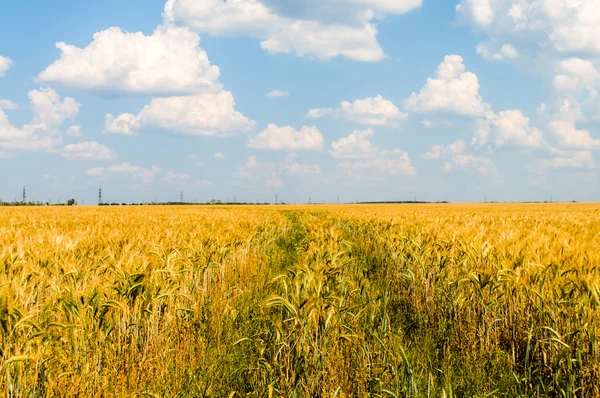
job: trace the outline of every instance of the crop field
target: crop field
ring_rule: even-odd
[[[77,396],[82,397],[291,397],[600,397],[600,204],[531,205],[410,205],[127,207],[0,208],[0,389],[9,397]]]

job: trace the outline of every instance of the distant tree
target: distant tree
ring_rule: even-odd
[[[67,201],[67,205],[69,206],[73,206],[78,204],[77,203],[75,199],[70,199]]]

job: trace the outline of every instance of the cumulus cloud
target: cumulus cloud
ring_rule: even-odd
[[[102,175],[104,171],[104,168],[100,167],[95,167],[97,168],[90,168],[85,170],[84,173],[87,176],[91,176],[98,177]]]
[[[462,140],[458,140],[448,145],[434,145],[431,150],[423,155],[423,158],[431,160],[446,159],[443,166],[442,171],[447,172],[455,171],[485,175],[492,175],[497,174],[497,169],[493,162],[490,158],[475,155],[468,152],[466,144]]]
[[[133,165],[127,161],[123,163],[114,165],[106,168],[95,168],[87,169],[84,174],[92,176],[102,177],[106,172],[111,173],[129,175],[133,181],[151,182],[162,169],[153,165],[149,170],[143,167]]]
[[[479,93],[480,84],[477,77],[474,73],[466,71],[463,58],[457,55],[448,55],[438,67],[436,78],[429,78],[425,86],[417,93],[413,92],[409,98],[405,100],[404,105],[409,110],[420,113],[431,112],[442,112],[465,116],[482,117],[490,110],[490,106],[484,102]]]
[[[171,181],[181,183],[191,181],[192,177],[187,174],[180,173],[176,173],[171,171],[168,171],[164,177],[165,182],[166,181]]]
[[[507,110],[499,113],[490,120],[493,127],[494,143],[497,148],[505,147],[536,148],[542,147],[545,143],[541,129],[530,126],[530,121],[520,110]]]
[[[600,3],[595,1],[575,0],[463,0],[456,8],[457,14],[463,22],[487,33],[491,39],[500,42],[510,39],[518,40],[528,45],[537,47],[540,52],[561,54],[562,53],[584,52],[600,54]]]
[[[383,59],[385,55],[377,40],[377,27],[371,22],[375,18],[403,14],[421,6],[422,0],[333,0],[307,1],[290,3],[273,0],[205,0],[201,2],[193,0],[167,0],[163,14],[166,25],[175,23],[187,26],[200,33],[234,36],[243,35],[255,37],[261,40],[261,49],[273,53],[293,53],[299,56],[307,56],[325,60],[340,56],[359,61],[377,61]]]
[[[4,77],[12,65],[13,63],[12,59],[9,58],[4,56],[0,56],[0,77]]]
[[[332,143],[330,153],[333,158],[338,159],[357,159],[373,157],[377,155],[383,151],[373,146],[369,138],[375,134],[374,130],[369,128],[363,131],[354,131],[346,137],[344,137]]]
[[[164,98],[154,98],[136,115],[125,113],[116,117],[111,114],[105,116],[105,133],[131,135],[147,129],[157,129],[176,134],[225,137],[237,132],[245,132],[253,129],[256,123],[235,110],[235,102],[231,93],[227,91],[222,91],[218,93],[206,93],[189,96],[179,96]]]
[[[434,145],[431,151],[424,154],[423,157],[426,159],[439,159],[447,157],[452,155],[465,153],[466,147],[465,143],[462,140],[458,140],[453,143],[449,145]]]
[[[324,140],[321,132],[314,126],[303,126],[299,131],[290,126],[286,126],[280,127],[274,124],[269,124],[267,128],[259,133],[258,135],[249,139],[248,147],[275,150],[285,150],[289,151],[304,150],[311,150],[318,151],[322,149]]]
[[[477,47],[477,53],[479,54],[487,60],[497,61],[504,60],[513,60],[519,57],[519,53],[513,46],[509,44],[505,44],[501,46],[499,50],[492,49],[490,43],[480,43]]]
[[[485,28],[491,24],[495,15],[495,11],[490,0],[464,0],[456,6],[456,10],[457,14],[466,19],[473,22],[474,25],[481,28]]]
[[[60,95],[54,90],[46,88],[38,90],[33,90],[28,93],[31,105],[38,121],[51,126],[60,126],[68,119],[73,119],[79,112],[80,104],[76,102],[73,98],[65,98],[61,100]]]
[[[273,163],[267,162],[258,162],[254,156],[250,156],[246,164],[240,166],[233,176],[235,179],[255,183],[261,184],[267,187],[275,188],[284,186],[282,181],[278,171],[278,167]]]
[[[457,154],[452,156],[450,161],[444,163],[443,171],[448,172],[455,170],[469,173],[474,172],[483,175],[490,175],[497,174],[498,172],[496,167],[491,159],[486,157],[478,156],[471,154]]]
[[[580,109],[571,106],[570,101],[564,101],[559,113],[550,123],[550,128],[556,137],[559,145],[564,148],[579,149],[600,149],[600,140],[592,138],[589,130],[577,129],[576,124],[578,120],[582,118],[582,113]]]
[[[600,73],[591,61],[578,58],[568,58],[560,62],[559,67],[560,73],[554,78],[553,85],[558,92],[565,93],[576,93],[582,90],[587,90],[593,93],[596,93],[596,88],[600,83]]]
[[[587,169],[591,170],[596,168],[596,166],[591,151],[581,151],[569,152],[559,151],[556,157],[552,159],[549,163],[543,163],[552,168],[558,169],[569,168],[583,169]]]
[[[376,147],[371,143],[370,139],[374,134],[374,129],[367,129],[363,131],[354,131],[346,137],[332,143],[330,153],[333,158],[341,160],[346,159],[351,159],[354,161],[344,161],[337,166],[348,171],[357,170],[371,170],[390,175],[402,174],[411,175],[416,173],[416,169],[411,165],[411,161],[407,152],[398,149],[392,150],[388,150]]]
[[[71,144],[64,147],[61,152],[62,156],[69,159],[110,159],[115,157],[114,152],[109,148],[94,141],[85,142],[76,144]]]
[[[157,28],[149,37],[140,32],[127,33],[116,27],[96,33],[88,46],[81,48],[61,42],[56,44],[61,53],[61,57],[39,74],[38,79],[43,82],[57,83],[74,88],[113,95],[122,94],[179,95],[221,90],[218,82],[219,68],[211,64],[206,54],[199,46],[200,39],[199,35],[186,29],[171,26]]]
[[[222,159],[226,157],[225,156],[223,153],[219,152],[218,152],[216,153],[215,153],[214,157],[218,159]]]
[[[1,109],[8,110],[18,110],[19,108],[19,106],[10,100],[0,99],[0,111]]]
[[[306,116],[308,118],[321,118],[327,116],[331,116],[362,124],[376,126],[397,126],[399,122],[408,118],[407,114],[400,111],[395,104],[379,95],[375,97],[369,97],[351,102],[345,101],[341,103],[339,108],[321,108],[311,109]]]
[[[72,125],[74,126],[70,126],[66,131],[65,135],[74,137],[78,137],[82,135],[82,130],[81,126],[77,125]]]
[[[56,91],[46,88],[42,88],[38,90],[31,90],[28,94],[33,114],[32,120],[20,128],[14,126],[0,106],[0,148],[10,149],[16,151],[27,151],[56,153],[60,152],[63,132],[59,129],[65,121],[74,119],[79,112],[80,105],[72,98],[61,98]],[[9,108],[14,109],[9,103]]]
[[[272,98],[287,97],[290,95],[288,91],[280,90],[273,90],[265,95],[268,98]]]

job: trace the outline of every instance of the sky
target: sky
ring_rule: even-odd
[[[185,201],[274,202],[298,203],[411,200],[465,202],[496,201],[600,201],[600,182],[596,164],[600,159],[600,2],[588,0],[133,0],[78,1],[4,0],[0,4],[0,201],[20,200],[25,185],[28,200],[63,202],[72,197],[84,204],[96,204],[101,186],[105,202],[179,201],[183,191]]]

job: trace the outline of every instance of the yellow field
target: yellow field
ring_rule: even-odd
[[[389,396],[393,397],[486,396],[600,396],[600,204],[559,204],[555,205],[433,205],[209,207],[0,208],[0,389],[10,397],[87,396],[225,397],[232,396]]]

